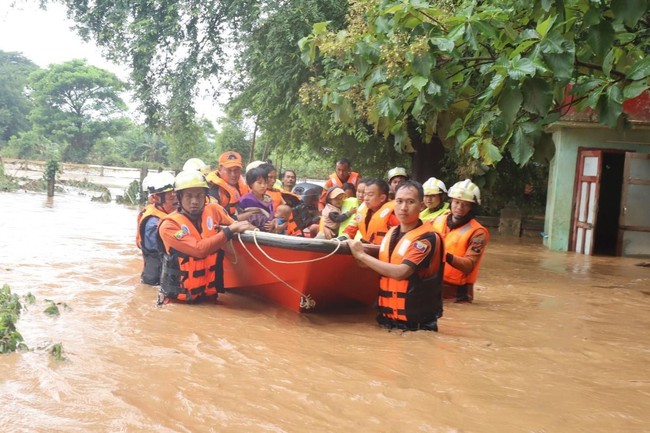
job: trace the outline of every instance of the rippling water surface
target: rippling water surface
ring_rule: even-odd
[[[650,432],[650,268],[637,266],[643,259],[580,256],[548,251],[535,242],[494,238],[487,250],[474,305],[447,304],[439,333],[388,332],[375,326],[372,310],[351,310],[315,315],[300,315],[257,300],[233,294],[222,295],[220,305],[155,305],[155,290],[139,283],[141,260],[134,243],[136,209],[92,202],[84,195],[64,194],[48,200],[42,193],[1,193],[0,281],[22,296],[30,292],[37,298],[17,323],[30,351],[0,356],[0,432],[475,432],[480,433],[537,432]],[[54,343],[62,343],[67,361],[55,362],[47,351]],[[49,299],[60,305],[59,318],[43,314]]]

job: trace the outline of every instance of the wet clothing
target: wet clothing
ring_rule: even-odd
[[[445,248],[445,259],[447,263],[444,273],[444,299],[454,299],[458,302],[471,302],[473,298],[473,288],[478,276],[480,266],[486,246],[489,240],[489,232],[475,218],[471,218],[463,224],[459,226],[452,221],[452,214],[448,212],[439,216],[434,220],[429,222],[435,231],[441,234],[444,240]]]
[[[241,197],[237,206],[238,212],[243,212],[250,208],[258,208],[262,209],[262,213],[258,213],[251,215],[246,218],[249,222],[262,231],[266,231],[265,225],[274,219],[274,208],[272,200],[270,196],[264,193],[262,200],[256,197],[254,193],[250,192]]]
[[[372,211],[365,206],[358,209],[354,219],[346,228],[343,235],[353,240],[359,231],[361,234],[361,241],[374,244],[379,245],[390,228],[401,224],[394,213],[395,201],[389,201],[375,212]]]
[[[174,212],[164,217],[159,226],[159,242],[163,245],[164,251],[161,279],[160,297],[165,300],[175,300],[189,303],[198,302],[207,299],[216,299],[218,292],[223,291],[223,263],[224,253],[223,248],[228,240],[232,238],[232,234],[227,228],[222,230],[221,225],[231,225],[234,221],[219,204],[210,203],[205,206],[196,226],[185,214]]]
[[[249,189],[242,178],[239,179],[237,187],[228,184],[225,180],[218,176],[218,173],[216,171],[209,173],[206,177],[209,185],[208,196],[212,197],[219,204],[224,208],[231,217],[236,218],[236,206],[241,196],[249,192]]]
[[[378,322],[385,326],[411,330],[424,329],[437,331],[437,319],[442,316],[443,311],[442,282],[444,265],[443,256],[443,247],[440,235],[433,231],[430,225],[420,223],[419,226],[405,233],[400,232],[400,226],[392,227],[382,242],[379,252],[379,260],[392,264],[406,264],[415,271],[408,279],[399,280],[383,276],[380,279],[380,286],[378,302],[379,315]]]
[[[141,274],[141,282],[150,285],[156,285],[160,284],[160,276],[162,268],[162,261],[163,251],[159,246],[157,239],[157,230],[160,219],[167,215],[164,211],[158,208],[154,204],[150,204],[143,208],[138,215],[137,221],[138,225],[136,239],[136,244],[142,252],[143,260],[143,270]]]
[[[448,211],[449,209],[449,202],[442,202],[439,206],[434,209],[427,208],[420,212],[420,219],[423,221],[427,221],[435,219],[438,216]]]

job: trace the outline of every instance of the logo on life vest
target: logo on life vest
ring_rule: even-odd
[[[426,252],[428,250],[429,244],[426,242],[421,241],[417,241],[413,243],[413,247],[418,251],[422,253]]]
[[[189,229],[186,225],[181,225],[181,230],[180,230],[174,234],[174,236],[176,239],[180,239],[186,235],[189,234],[190,230]]]
[[[208,230],[212,230],[214,226],[214,224],[213,220],[211,216],[208,216],[206,223]]]

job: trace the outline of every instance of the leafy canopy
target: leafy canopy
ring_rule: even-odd
[[[461,153],[489,165],[495,165],[507,151],[518,165],[526,164],[538,149],[551,144],[544,127],[559,119],[569,105],[598,111],[599,121],[610,127],[625,125],[622,103],[648,90],[650,73],[649,0],[614,0],[610,2],[589,0],[509,0],[495,1],[351,0],[347,29],[330,32],[328,22],[315,23],[311,34],[299,41],[303,59],[308,65],[316,65],[313,81],[302,89],[304,100],[319,101],[339,121],[351,124],[363,118],[377,133],[394,137],[395,146],[402,151],[413,152],[411,122],[417,122],[417,131],[427,142],[436,133]]]

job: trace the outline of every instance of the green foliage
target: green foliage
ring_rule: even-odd
[[[50,354],[51,354],[55,361],[63,361],[67,360],[67,358],[64,354],[63,347],[62,343],[57,343],[53,344],[50,350]]]
[[[16,328],[16,324],[23,308],[17,295],[11,293],[10,287],[5,283],[0,291],[0,353],[7,353],[26,348],[26,346],[23,342],[23,338]]]
[[[27,78],[30,72],[39,69],[35,64],[20,54],[13,52],[7,52],[0,50],[0,148],[9,141],[9,139],[19,133],[30,129],[30,124],[27,118],[31,105],[26,93]]]
[[[303,57],[314,69],[315,80],[303,88],[304,101],[317,102],[330,111],[334,119],[351,125],[363,119],[379,134],[393,137],[395,146],[400,151],[413,152],[411,144],[415,134],[427,137],[436,133],[446,140],[447,147],[495,167],[506,153],[520,166],[530,161],[543,137],[542,130],[571,104],[598,110],[601,122],[613,128],[626,122],[621,106],[625,99],[648,88],[650,81],[648,0],[635,0],[632,7],[622,0],[607,2],[585,0],[477,2],[473,0],[428,3],[417,0],[356,0],[351,2],[347,28],[342,32],[323,23],[315,24],[311,34],[299,41]],[[419,125],[415,130],[408,129],[412,119]],[[572,100],[567,103],[567,89],[571,89]]]
[[[84,60],[73,60],[62,64],[50,65],[47,69],[34,72],[28,77],[35,108],[30,112],[29,118],[33,123],[34,132],[56,142],[66,144],[61,156],[63,161],[82,163],[86,162],[91,149],[98,140],[121,132],[125,127],[124,122],[115,117],[126,111],[126,105],[117,94],[125,89],[125,84],[110,72],[87,64]]]
[[[54,316],[58,317],[60,314],[59,308],[55,302],[51,300],[47,300],[45,301],[49,304],[48,305],[44,311],[45,314],[49,316]]]
[[[56,179],[56,175],[61,172],[60,167],[57,161],[53,160],[49,160],[46,165],[43,175],[43,180],[47,182],[51,180],[51,181],[55,181]]]
[[[128,187],[125,191],[123,196],[116,196],[116,203],[120,204],[133,205],[144,204],[146,200],[146,194],[142,190],[140,182],[135,180],[130,183]]]

